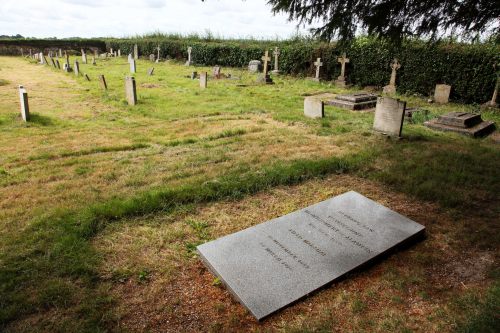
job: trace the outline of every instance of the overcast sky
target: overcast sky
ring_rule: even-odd
[[[228,37],[245,37],[252,36],[258,38],[288,37],[296,33],[296,22],[288,22],[285,15],[273,16],[265,0],[208,0],[204,2],[200,0],[0,0],[0,35],[11,35],[18,34],[31,37],[121,37],[157,31],[180,33],[185,34],[195,32],[203,34],[208,30],[217,35]],[[307,28],[301,28],[299,32],[307,32]]]

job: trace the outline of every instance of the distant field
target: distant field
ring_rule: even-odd
[[[238,79],[209,80],[208,89],[200,91],[198,81],[187,78],[193,70],[211,72],[211,68],[187,67],[175,62],[155,64],[139,59],[136,74],[138,105],[130,108],[125,101],[124,77],[130,73],[127,58],[97,60],[97,66],[80,64],[80,72],[88,74],[92,81],[20,58],[0,56],[0,329],[8,332],[105,331],[163,332],[168,331],[231,331],[330,332],[438,332],[493,330],[498,326],[499,283],[498,260],[499,233],[500,151],[493,138],[471,139],[454,134],[432,131],[422,125],[425,120],[450,111],[477,111],[477,106],[454,104],[439,106],[411,96],[399,96],[410,105],[423,107],[429,112],[404,125],[402,140],[393,140],[372,132],[373,112],[352,112],[328,106],[324,120],[311,120],[303,117],[303,99],[306,94],[345,92],[328,84],[290,77],[274,77],[275,85],[256,85],[254,76],[239,69],[222,69]],[[303,207],[353,189],[426,226],[428,239],[334,285],[258,324],[202,266],[194,250],[196,245]],[[19,119],[18,83],[28,90],[32,122],[25,124]],[[483,118],[500,123],[499,111],[484,111]],[[100,90],[97,75],[105,74],[109,91]],[[155,67],[154,76],[147,76],[148,67]]]

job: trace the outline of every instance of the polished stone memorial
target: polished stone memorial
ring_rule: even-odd
[[[351,191],[311,206],[241,231],[198,246],[200,257],[211,271],[218,276],[228,289],[258,320],[262,319],[338,279],[357,268],[371,261],[399,245],[420,238],[425,233],[425,227],[355,192]]]

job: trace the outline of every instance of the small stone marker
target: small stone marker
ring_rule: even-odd
[[[19,85],[20,103],[20,110],[22,119],[26,122],[30,120],[29,106],[28,99],[28,94],[24,87],[21,85]]]
[[[138,50],[138,46],[136,43],[134,46],[134,59],[137,60],[138,60],[139,53]]]
[[[220,79],[221,77],[221,67],[219,66],[214,66],[213,69],[213,77],[216,79]]]
[[[449,98],[451,90],[451,86],[450,85],[442,84],[437,84],[435,88],[434,101],[437,103],[441,104],[445,104],[449,102]]]
[[[323,65],[322,61],[321,63],[321,58],[317,58],[317,60],[314,64],[316,68],[316,71],[314,80],[318,82],[320,81],[320,69]]]
[[[154,54],[150,54],[149,57],[149,58],[151,62],[155,62],[155,55]]]
[[[274,70],[272,72],[275,74],[280,74],[279,67],[279,59],[280,51],[278,47],[275,47],[274,51],[273,52],[275,62],[274,63]]]
[[[404,120],[406,106],[406,102],[395,99],[388,97],[379,97],[377,101],[374,120],[373,129],[388,135],[400,137]]]
[[[392,69],[390,81],[389,85],[388,85],[383,88],[383,92],[387,94],[395,94],[396,92],[396,80],[397,70],[401,69],[401,65],[398,60],[398,59],[395,58],[392,63],[391,66]]]
[[[324,103],[320,98],[310,97],[306,97],[304,100],[304,114],[306,117],[315,119],[316,118],[324,118]]]
[[[249,62],[248,70],[253,73],[257,73],[261,71],[262,69],[262,62],[258,60],[253,60]]]
[[[187,66],[191,66],[192,60],[191,56],[192,52],[192,47],[188,47],[188,59],[185,64]]]
[[[341,73],[340,75],[335,82],[336,86],[342,87],[346,87],[346,77],[345,72],[346,64],[350,62],[350,59],[346,57],[346,53],[344,52],[342,56],[338,58],[338,61],[341,65]]]
[[[150,76],[152,76],[154,72],[154,67],[153,67],[149,69],[148,70],[147,75]]]
[[[205,89],[207,88],[208,74],[207,72],[202,72],[200,75],[200,87],[201,89]]]
[[[136,78],[127,76],[125,79],[126,98],[129,105],[136,105],[137,101],[136,88],[136,84],[135,79]]]
[[[79,69],[79,65],[78,61],[75,60],[74,65],[74,72],[76,76],[78,76],[80,72]]]
[[[104,75],[99,75],[98,77],[100,85],[100,86],[103,90],[107,90],[107,85]]]
[[[197,247],[201,259],[210,271],[220,278],[227,288],[258,320],[262,319],[342,277],[363,265],[373,261],[399,246],[421,239],[425,232],[425,227],[371,200],[356,192],[351,191],[311,206],[204,244]]]
[[[134,59],[133,58],[130,62],[130,73],[136,73],[136,63]]]
[[[430,128],[443,131],[449,131],[474,137],[479,137],[487,135],[495,130],[495,124],[490,121],[483,121],[479,114],[475,114],[463,112],[453,112],[443,115],[436,119],[425,122],[424,125]]]
[[[117,56],[120,57],[121,57],[121,51],[119,48],[117,51]]]
[[[82,58],[82,62],[83,64],[87,64],[87,57],[85,52],[82,48],[81,50]]]

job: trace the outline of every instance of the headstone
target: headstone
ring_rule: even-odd
[[[48,63],[46,58],[42,53],[42,64],[46,64],[47,66]]]
[[[273,81],[268,73],[268,62],[272,59],[269,57],[269,53],[268,50],[266,50],[264,56],[262,57],[263,65],[263,74],[258,77],[258,82],[268,84],[273,84]]]
[[[69,67],[70,67],[69,56],[67,53],[65,55],[66,63],[68,66]]]
[[[147,74],[148,76],[152,76],[154,72],[154,67],[150,68],[149,67]]]
[[[130,73],[136,73],[136,63],[134,59],[133,58],[130,62]]]
[[[57,66],[54,59],[51,57],[50,58],[51,63],[54,68],[57,68]]]
[[[30,120],[28,97],[27,91],[25,89],[22,85],[19,85],[20,103],[20,110],[22,119],[26,122]]]
[[[445,104],[449,102],[449,98],[451,90],[451,86],[450,85],[442,84],[437,84],[435,88],[434,101],[437,103],[441,104]]]
[[[197,78],[198,74],[195,70],[193,73],[192,71],[190,78],[193,80]]]
[[[447,114],[443,115],[436,119],[431,120],[424,123],[427,127],[438,130],[445,131],[449,131],[474,137],[479,137],[487,135],[495,130],[495,124],[490,121],[483,121],[479,114],[475,114],[463,112],[452,112]]]
[[[314,80],[318,82],[320,81],[320,69],[323,65],[322,61],[321,63],[321,58],[317,58],[317,60],[314,64],[316,68],[315,76]]]
[[[149,57],[149,58],[151,62],[155,62],[155,55],[154,54],[150,54]]]
[[[31,58],[32,56],[32,49],[29,49],[29,54]]]
[[[82,48],[81,50],[82,58],[82,62],[83,64],[87,64],[87,57],[85,52]]]
[[[214,66],[213,69],[213,77],[216,79],[220,79],[221,77],[221,67],[219,66]]]
[[[128,62],[130,63],[133,59],[133,55],[130,53],[128,56]]]
[[[23,48],[20,48],[20,52],[22,57],[24,57],[24,53]]]
[[[110,48],[110,54],[114,55],[113,48]]]
[[[64,71],[68,73],[72,71],[72,70],[69,64],[68,63],[64,63],[63,68]]]
[[[274,60],[274,68],[273,73],[276,74],[280,74],[279,67],[279,59],[280,51],[278,47],[275,47],[274,52],[273,50]]]
[[[74,65],[74,72],[77,77],[79,74],[79,65],[78,61],[75,60]]]
[[[192,60],[191,56],[192,52],[192,47],[188,47],[188,59],[186,63],[185,64],[186,66],[190,66],[192,64]]]
[[[119,48],[117,51],[117,56],[120,57],[121,57],[121,51]]]
[[[156,49],[157,50],[157,54],[156,63],[159,63],[160,59],[160,46],[158,45]]]
[[[92,65],[96,66],[94,65],[96,65],[96,60],[94,55],[92,58]]]
[[[139,53],[138,50],[138,46],[136,43],[134,46],[134,59],[137,60],[138,60]]]
[[[425,232],[425,227],[371,200],[356,192],[351,191],[311,206],[204,244],[197,247],[200,257],[209,270],[219,277],[227,288],[256,318],[260,320],[343,277],[366,264],[371,263],[402,245],[421,239]]]
[[[387,94],[395,94],[396,92],[396,80],[397,70],[401,69],[401,65],[398,60],[398,59],[395,58],[392,63],[391,66],[392,71],[389,85],[388,85],[383,88],[383,92]]]
[[[89,76],[87,75],[89,74],[84,74],[84,76],[87,81],[91,81]]]
[[[341,73],[340,75],[335,82],[336,85],[340,87],[346,87],[346,77],[345,72],[346,64],[350,62],[350,59],[346,57],[346,53],[344,52],[342,56],[338,58],[338,61],[341,65]]]
[[[136,78],[127,76],[125,79],[126,98],[129,105],[136,105],[137,101],[136,88],[136,84],[135,79]]]
[[[100,85],[100,86],[103,90],[107,90],[107,85],[104,75],[99,75],[98,77]]]
[[[45,64],[45,60],[44,56],[42,52],[39,53],[40,62],[41,64]]]
[[[202,72],[200,75],[200,88],[202,89],[206,89],[207,87],[208,76],[207,72]]]
[[[304,114],[306,117],[315,119],[316,118],[324,118],[324,103],[321,99],[313,97],[306,97],[304,100]]]
[[[497,72],[497,78],[496,83],[492,97],[491,101],[489,102],[489,106],[493,107],[497,106],[497,98],[500,82],[500,73]],[[494,67],[496,70],[496,63]]]
[[[261,61],[257,60],[253,60],[249,62],[248,70],[253,73],[257,73],[261,71],[262,69],[262,65]]]
[[[377,95],[361,91],[356,93],[338,95],[332,100],[327,101],[326,104],[350,110],[356,111],[370,109],[375,107],[377,102]]]
[[[62,58],[62,49],[59,49],[59,57]]]
[[[57,69],[61,69],[60,63],[58,59],[56,59],[56,63]]]
[[[94,51],[94,57],[97,58],[99,57],[98,52],[98,51],[96,48]]]
[[[381,132],[388,135],[400,137],[404,120],[406,106],[406,102],[395,99],[388,97],[378,97],[375,113],[375,117],[373,126],[374,130]]]

